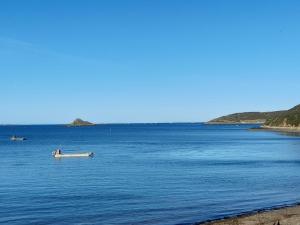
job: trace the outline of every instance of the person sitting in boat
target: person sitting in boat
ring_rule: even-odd
[[[59,149],[55,150],[52,154],[54,155],[52,156],[59,155],[63,152]]]

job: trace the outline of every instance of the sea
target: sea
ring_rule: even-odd
[[[17,225],[57,224],[66,225],[92,225],[103,224],[111,225],[122,224],[187,225],[219,218],[294,204],[300,202],[300,135],[274,132],[248,130],[258,125],[208,125],[201,123],[168,123],[164,124],[106,124],[87,127],[69,127],[62,125],[0,126],[0,224]],[[93,152],[94,158],[69,158],[55,159],[50,153],[60,147],[64,153]],[[25,136],[27,141],[9,141],[12,135]]]

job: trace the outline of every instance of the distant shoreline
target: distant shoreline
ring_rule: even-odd
[[[262,124],[264,123],[256,123],[238,122],[234,122],[230,123],[224,122],[225,123],[217,122],[208,122],[203,124],[212,125],[248,125],[262,125],[259,127],[251,128],[248,130],[255,131],[272,131],[277,132],[294,133],[300,133],[300,127],[283,127],[267,126]]]
[[[259,210],[255,211],[234,216],[231,216],[219,219],[201,222],[195,223],[195,225],[262,225],[260,224],[266,225],[270,225],[277,224],[278,220],[281,225],[289,225],[287,224],[293,225],[300,224],[300,204],[298,203],[288,206],[276,207],[269,209]]]
[[[154,124],[207,124],[204,122],[119,122],[113,123],[114,122],[110,123],[96,123],[92,126],[103,125],[133,125]],[[64,126],[68,127],[69,124],[54,124],[56,123],[50,124],[50,123],[48,124],[0,124],[0,126]],[[72,127],[77,127],[75,126],[69,126]]]
[[[244,121],[246,122],[207,122],[204,124],[211,125],[245,125],[249,124],[250,125],[261,125],[264,123],[262,122],[254,122],[248,121],[250,122]]]
[[[293,127],[281,127],[265,126],[264,125],[258,128],[253,128],[249,130],[258,131],[272,131],[276,132],[293,133],[300,133],[300,126],[299,128]]]

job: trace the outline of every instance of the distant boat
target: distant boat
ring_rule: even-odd
[[[28,140],[24,137],[18,137],[14,135],[15,136],[13,136],[9,139],[12,141],[23,141]]]
[[[52,155],[56,158],[62,158],[77,157],[93,157],[94,153],[93,152],[79,153],[70,153],[66,154],[62,153],[63,152],[59,149],[58,149],[54,151],[53,150]]]

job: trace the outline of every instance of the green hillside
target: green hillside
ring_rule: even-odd
[[[248,112],[231,114],[229,115],[220,117],[212,120],[207,123],[217,124],[219,123],[221,124],[240,123],[264,123],[272,118],[273,118],[282,114],[285,111],[276,111],[274,112]]]
[[[266,126],[277,127],[300,127],[300,105],[298,105],[293,108],[275,117],[268,119],[265,124]]]

